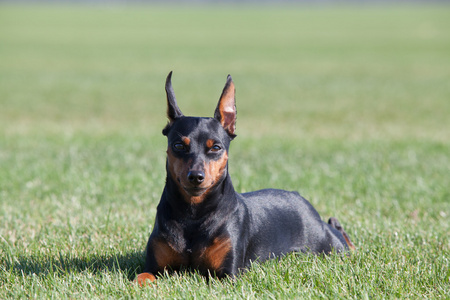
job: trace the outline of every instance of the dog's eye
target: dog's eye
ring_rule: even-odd
[[[186,147],[185,146],[183,143],[178,142],[174,144],[173,147],[175,149],[179,151],[181,151],[185,150]]]
[[[211,151],[214,152],[220,151],[222,149],[219,145],[215,145],[211,147]]]

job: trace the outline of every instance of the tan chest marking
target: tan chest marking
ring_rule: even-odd
[[[207,268],[214,271],[219,271],[222,267],[225,260],[228,254],[232,248],[231,240],[227,237],[219,237],[214,239],[213,243],[210,246],[206,247],[200,257],[200,259]]]
[[[152,251],[160,271],[164,269],[165,267],[170,266],[173,268],[177,268],[182,265],[186,265],[187,261],[188,261],[185,255],[174,250],[172,246],[169,245],[166,241],[162,240],[155,240],[152,244]]]

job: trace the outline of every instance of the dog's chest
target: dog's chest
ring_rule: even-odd
[[[208,271],[213,272],[220,273],[223,267],[227,257],[232,249],[232,244],[230,238],[227,236],[218,236],[206,242],[197,241],[193,243],[182,243],[185,247],[180,247],[179,243],[173,243],[163,240],[159,240],[156,244],[154,254],[159,266],[169,266],[174,269],[176,269],[182,266],[194,268],[204,272]]]

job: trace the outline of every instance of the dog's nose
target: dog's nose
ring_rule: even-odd
[[[188,173],[188,179],[190,183],[197,185],[201,184],[204,180],[205,179],[205,175],[204,172],[200,171],[197,171],[193,170]]]

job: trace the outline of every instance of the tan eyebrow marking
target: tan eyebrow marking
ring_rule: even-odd
[[[214,140],[210,139],[209,138],[206,142],[206,146],[209,148],[212,148],[215,142]]]
[[[183,143],[187,146],[191,145],[190,144],[190,138],[184,136],[181,138]]]

